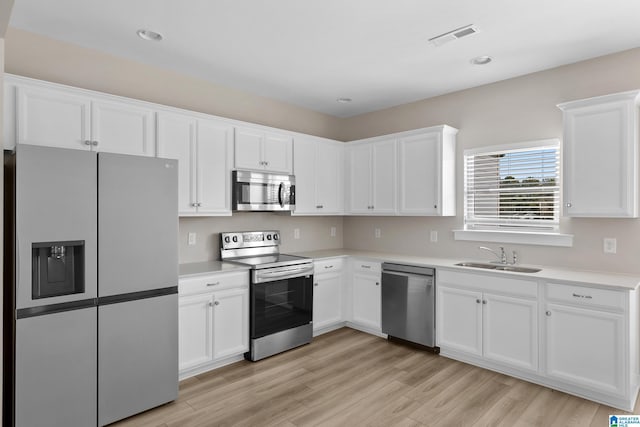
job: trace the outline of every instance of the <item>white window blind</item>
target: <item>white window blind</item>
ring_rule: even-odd
[[[476,150],[465,152],[465,229],[506,229],[528,231],[557,229],[558,225],[559,213],[559,145],[557,140],[545,140],[519,144],[503,149],[486,149],[482,151]]]

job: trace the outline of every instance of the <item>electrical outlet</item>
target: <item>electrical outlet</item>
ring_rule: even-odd
[[[603,241],[603,249],[604,253],[615,254],[616,254],[617,248],[617,239],[615,238],[604,238]]]
[[[296,228],[294,230],[294,239],[300,239],[300,229]]]
[[[380,238],[381,236],[381,229],[377,228],[376,228],[374,232],[375,238]]]
[[[190,232],[189,234],[188,232],[188,245],[192,246],[195,245],[196,245],[196,233],[194,233]]]
[[[335,226],[330,228],[330,236],[332,237],[336,237],[336,228]]]
[[[430,241],[433,242],[437,242],[438,240],[438,231],[436,230],[431,230],[430,233]]]

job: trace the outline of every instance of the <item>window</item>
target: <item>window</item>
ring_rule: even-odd
[[[465,230],[492,230],[537,232],[548,232],[557,230],[559,221],[559,141],[554,139],[464,151],[465,171]]]

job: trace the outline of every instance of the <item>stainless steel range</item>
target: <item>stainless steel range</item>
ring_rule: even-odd
[[[280,236],[278,231],[221,232],[221,259],[251,266],[250,307],[250,351],[244,355],[249,360],[256,361],[310,342],[312,337],[313,277],[313,259],[279,253]]]

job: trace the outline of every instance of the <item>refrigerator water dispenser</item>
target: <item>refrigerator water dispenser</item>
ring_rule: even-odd
[[[36,299],[60,296],[79,293],[83,293],[85,288],[84,279],[84,241],[61,241],[59,242],[40,242],[32,244],[32,298]]]

